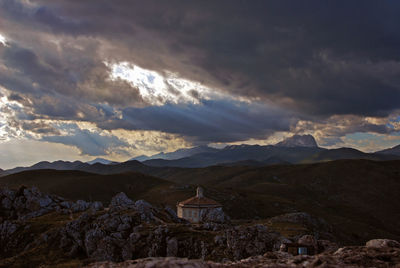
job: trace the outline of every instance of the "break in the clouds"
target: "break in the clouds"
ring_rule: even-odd
[[[400,3],[396,1],[238,1],[157,1],[89,0],[85,1],[17,0],[1,0],[0,5],[0,140],[3,144],[23,140],[64,145],[84,156],[102,155],[117,158],[159,150],[171,150],[181,146],[209,143],[232,143],[268,140],[272,137],[306,133],[313,134],[322,146],[357,146],[368,151],[398,144],[400,100]],[[96,129],[68,128],[68,124],[90,124]],[[359,140],[374,136],[368,144]],[[122,132],[138,139],[118,136]]]

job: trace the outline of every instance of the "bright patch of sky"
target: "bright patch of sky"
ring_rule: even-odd
[[[94,157],[80,154],[80,151],[75,147],[58,143],[54,143],[25,139],[14,139],[6,142],[0,143],[0,168],[5,169],[12,168],[18,166],[29,166],[41,161],[53,161],[60,160],[73,161],[77,160],[86,161],[90,160]]]
[[[22,108],[22,105],[17,102],[13,101],[9,101],[6,95],[6,91],[1,88],[0,89],[0,143],[3,142],[10,140],[11,136],[15,137],[21,135],[21,131],[14,129],[10,128],[9,123],[9,119],[15,116],[17,110]]]
[[[389,148],[396,146],[400,144],[400,132],[389,134],[383,135],[385,134],[366,133],[356,132],[358,133],[348,134],[343,138],[346,147],[352,147],[360,150],[366,152],[373,152],[384,149]]]
[[[0,32],[0,44],[1,44],[5,46],[7,45],[7,40]]]
[[[200,83],[181,78],[177,74],[167,71],[163,74],[150,70],[145,69],[128,62],[121,62],[112,64],[106,63],[111,69],[110,79],[122,79],[128,81],[135,87],[137,87],[143,99],[151,105],[156,105],[160,106],[166,103],[176,104],[185,103],[200,104],[202,99],[209,100],[207,99],[227,98],[229,97],[222,94],[205,86]]]

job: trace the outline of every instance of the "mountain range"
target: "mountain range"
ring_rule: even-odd
[[[384,160],[391,160],[400,159],[400,153],[396,153],[400,148],[400,146],[380,152],[372,153],[365,153],[352,148],[327,149],[319,147],[317,143],[312,135],[294,135],[274,145],[268,145],[264,146],[256,145],[235,145],[227,146],[222,149],[215,149],[210,152],[206,152],[191,154],[188,152],[186,157],[175,159],[151,159],[142,161],[145,165],[161,167],[204,167],[214,165],[246,165],[259,166],[277,164],[295,164],[321,162],[342,159],[355,159]]]
[[[161,152],[161,153],[150,156],[143,155],[130,159],[131,160],[144,161],[154,159],[174,160],[186,157],[189,157],[195,154],[204,153],[212,153],[218,151],[218,149],[206,146],[199,146],[195,147],[186,149],[179,149],[176,151],[168,153]]]
[[[344,159],[363,159],[379,161],[392,160],[396,160],[400,159],[400,145],[389,149],[373,153],[367,153],[351,148],[325,149],[318,146],[314,138],[310,135],[296,135],[274,145],[232,145],[219,149],[203,146],[186,149],[182,149],[169,153],[163,153],[148,157],[152,159],[140,161],[136,159],[147,159],[147,157],[135,158],[126,162],[119,163],[100,158],[84,163],[80,161],[69,162],[67,161],[59,161],[51,162],[43,161],[29,167],[21,167],[0,171],[0,175],[4,175],[11,174],[27,170],[45,169],[66,170],[78,170],[103,174],[110,174],[133,171],[152,175],[150,167],[162,167],[195,168],[217,165],[232,166],[238,165],[245,166],[261,166],[281,164],[299,164],[323,162]]]

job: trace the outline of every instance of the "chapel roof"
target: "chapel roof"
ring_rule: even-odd
[[[222,207],[222,205],[216,201],[209,198],[203,196],[203,190],[199,187],[197,190],[197,195],[186,200],[182,201],[177,204],[180,206],[187,206],[194,207],[192,206],[205,207]]]

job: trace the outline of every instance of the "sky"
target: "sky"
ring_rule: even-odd
[[[158,1],[90,0],[0,0],[0,168],[28,165],[44,160],[90,160],[99,156],[120,162],[139,155],[150,155],[199,145],[222,146],[230,144],[273,144],[295,134],[312,134],[320,146],[328,148],[353,147],[369,153],[400,144],[400,15],[400,2],[395,0],[382,1],[312,0],[308,1],[180,0]]]

